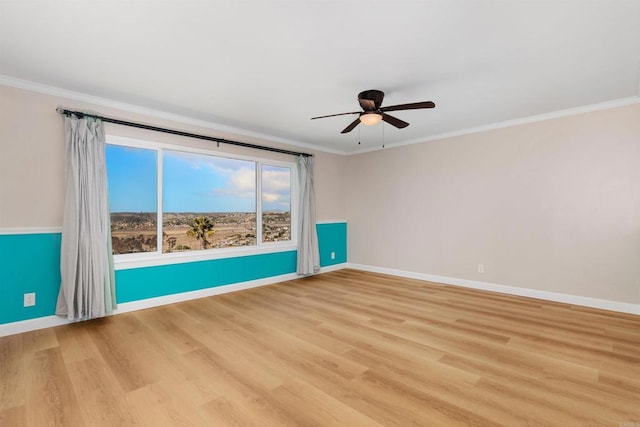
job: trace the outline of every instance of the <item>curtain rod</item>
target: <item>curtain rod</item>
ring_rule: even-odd
[[[68,110],[59,106],[56,110],[60,114],[68,116],[74,115],[79,118],[88,117],[99,119],[105,122],[165,133],[199,139],[220,143],[267,151],[297,156],[314,157],[310,153],[298,152],[282,149],[242,142],[213,137],[209,136],[165,128],[128,121],[101,116],[77,111]]]

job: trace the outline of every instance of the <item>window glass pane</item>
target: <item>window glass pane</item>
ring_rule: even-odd
[[[163,154],[163,252],[177,252],[206,249],[256,245],[256,162],[167,150]]]
[[[266,165],[262,165],[262,184],[262,238],[264,242],[287,241],[291,240],[291,168]]]
[[[157,250],[157,153],[153,150],[119,146],[106,144],[106,158],[113,254],[124,254],[142,252],[152,252]]]

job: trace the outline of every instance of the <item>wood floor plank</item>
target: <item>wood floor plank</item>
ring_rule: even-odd
[[[619,426],[640,424],[640,316],[606,311],[353,270],[345,269],[303,279],[90,321],[0,338],[0,426],[68,425],[125,426],[136,425],[249,426],[353,425],[418,426]]]
[[[377,373],[400,382],[430,396],[431,401],[436,403],[440,408],[443,401],[464,411],[474,411],[478,413],[483,413],[490,419],[506,425],[517,425],[526,423],[526,418],[512,413],[511,408],[490,399],[486,394],[477,392],[474,386],[481,377],[475,376],[473,383],[463,377],[455,381],[456,373],[451,377],[446,375],[447,372],[452,372],[436,365],[430,369],[424,366],[404,362],[400,364],[389,363],[388,358],[361,350],[354,350],[349,352],[348,356],[372,366]]]
[[[282,348],[287,348],[291,355],[297,356],[302,360],[314,363],[327,369],[347,379],[351,379],[367,370],[367,367],[354,363],[338,354],[326,350],[320,346],[315,345],[288,333],[283,331],[275,325],[271,324],[264,324],[264,319],[252,324],[251,318],[245,316],[243,322],[252,326],[249,332],[255,333],[259,335],[261,339],[278,346]],[[231,315],[232,311],[225,308],[224,306],[213,301],[216,311],[222,315]],[[230,328],[241,323],[237,316],[234,324],[232,319],[228,324]],[[256,336],[244,334],[248,341],[254,341]],[[235,336],[237,336],[244,333],[238,332]]]
[[[179,319],[180,313],[172,307],[165,307],[167,308],[142,310],[138,317],[146,327],[152,330],[157,338],[163,341],[166,346],[170,347],[174,351],[182,354],[205,347],[205,346],[179,326]]]
[[[156,374],[151,369],[149,365],[140,354],[137,349],[138,341],[131,333],[124,328],[120,329],[121,322],[116,321],[115,323],[111,322],[94,329],[90,331],[92,338],[102,357],[119,382],[123,390],[127,392],[144,386],[153,383]]]
[[[208,425],[214,427],[227,427],[258,426],[261,422],[267,425],[276,422],[280,420],[271,420],[264,418],[259,421],[253,418],[252,411],[244,405],[246,402],[239,402],[238,399],[230,399],[223,397],[219,397],[202,406],[201,410],[204,416],[208,421]],[[295,425],[291,421],[289,425]]]
[[[68,372],[75,391],[85,420],[87,420],[87,425],[100,426],[133,425],[134,421],[131,410],[126,401],[126,394],[111,371],[108,365],[101,357],[73,361],[67,365]]]
[[[259,383],[253,381],[252,377],[230,361],[223,358],[211,350],[195,350],[185,356],[199,371],[207,380],[212,382],[220,397],[231,401],[246,412],[248,417],[253,420],[252,424],[257,426],[260,420],[264,425],[296,425],[296,418],[295,409],[283,407],[273,400],[269,394],[269,390],[265,390]],[[220,407],[215,404],[206,404],[202,406],[207,410],[214,413]]]
[[[27,383],[25,380],[27,377],[24,367],[25,359],[25,352],[23,346],[23,335],[11,335],[0,339],[0,411],[2,411],[25,405],[27,394],[26,389]]]
[[[400,408],[412,417],[413,422],[423,425],[435,425],[450,426],[454,425],[467,426],[496,426],[500,423],[490,419],[459,406],[453,403],[416,389],[403,382],[385,375],[374,370],[370,370],[353,382],[359,382],[363,385],[388,399],[395,397],[402,397]]]
[[[26,409],[28,424],[33,425],[54,425],[58,426],[69,425],[84,425],[84,421],[79,404],[59,348],[49,348],[34,353],[24,368],[30,378],[28,390],[29,395]]]
[[[66,364],[70,364],[79,361],[90,359],[101,359],[102,357],[95,343],[90,334],[90,328],[83,324],[75,323],[56,328],[55,330],[60,349]]]
[[[22,426],[27,425],[26,409],[24,405],[20,406],[15,406],[4,410],[0,410],[0,426]]]
[[[381,425],[371,418],[305,382],[300,380],[293,379],[273,390],[272,394],[276,400],[284,406],[296,408],[298,413],[305,417],[302,421],[302,425],[320,425],[324,426],[335,425],[362,426],[369,426],[373,427]]]
[[[158,426],[162,425],[181,426],[202,426],[206,425],[206,421],[184,396],[172,392],[171,384],[159,382],[135,390],[127,394],[126,399],[128,404],[132,409],[135,424],[141,425]]]

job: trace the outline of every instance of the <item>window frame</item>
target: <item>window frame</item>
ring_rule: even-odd
[[[297,168],[295,161],[283,161],[192,147],[112,135],[106,135],[106,143],[110,145],[151,150],[156,152],[156,221],[157,244],[156,251],[114,255],[114,266],[116,270],[202,261],[290,251],[297,249],[297,217],[299,184]],[[162,253],[163,203],[162,195],[163,189],[163,154],[164,150],[174,151],[255,162],[256,168],[256,245],[237,247],[201,249],[194,251]],[[291,210],[291,228],[290,232],[291,240],[287,241],[267,242],[262,242],[262,165],[285,167],[291,170],[290,180],[291,192],[290,196]]]

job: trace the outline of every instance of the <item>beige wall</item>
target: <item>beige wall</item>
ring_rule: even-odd
[[[640,105],[626,107],[562,118],[352,156],[347,159],[347,217],[349,221],[349,262],[360,264],[631,303],[640,303]],[[477,272],[479,262],[485,265],[485,274]]]
[[[55,110],[59,104],[72,109],[90,109],[104,115],[187,131],[258,144],[276,146],[272,143],[159,119],[5,86],[0,86],[0,228],[60,227],[62,222],[64,187],[64,135],[62,118]],[[346,205],[344,182],[346,157],[317,151],[314,163],[317,206],[317,220],[346,219]],[[222,144],[218,150],[213,143],[115,125],[107,124],[105,129],[109,134],[244,154],[268,158],[292,159],[292,157],[265,152],[234,147]],[[311,152],[313,151],[294,147],[283,147],[298,151]]]
[[[318,220],[349,219],[349,262],[353,263],[640,304],[640,105],[626,107],[346,157],[320,152],[316,153],[315,174]],[[93,109],[105,115],[260,144],[267,142],[18,89],[0,86],[0,228],[58,227],[62,224],[64,147],[62,119],[54,110],[59,104],[70,108]],[[199,147],[212,147],[210,143],[108,124],[107,133]],[[219,149],[263,156],[270,154],[223,146]],[[485,274],[477,273],[477,263],[485,264]]]

